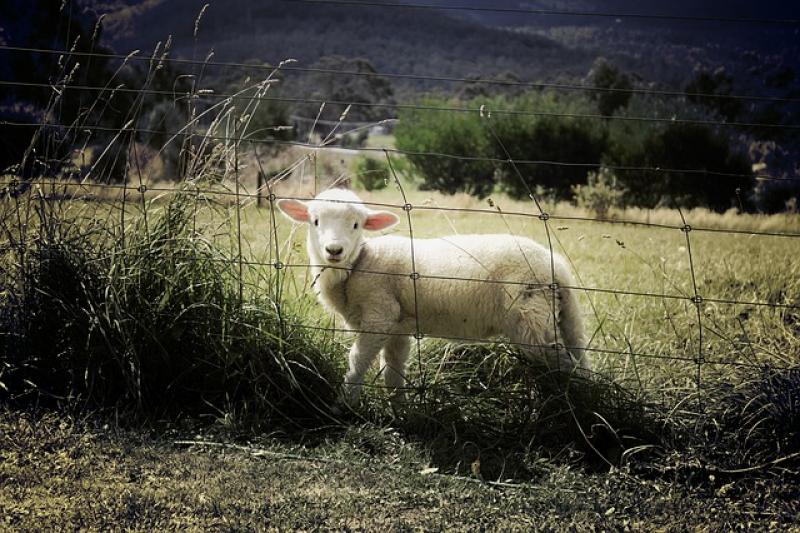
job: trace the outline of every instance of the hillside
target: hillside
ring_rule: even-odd
[[[106,42],[120,51],[148,48],[172,35],[175,53],[185,57],[204,57],[212,49],[216,60],[276,63],[291,56],[302,67],[315,66],[325,55],[367,59],[377,71],[424,76],[467,77],[507,77],[543,81],[583,81],[596,57],[603,56],[640,79],[642,84],[681,90],[698,72],[722,69],[735,80],[733,92],[794,97],[800,44],[796,25],[703,20],[591,17],[484,11],[487,6],[499,9],[549,9],[585,12],[648,13],[679,17],[800,19],[800,7],[775,0],[767,0],[756,7],[750,2],[709,0],[702,2],[643,3],[630,0],[533,1],[431,0],[425,3],[444,7],[463,6],[480,9],[462,10],[315,4],[277,0],[236,0],[211,2],[200,21],[198,37],[194,36],[195,22],[204,0],[121,0],[109,1],[83,0],[83,4],[106,14]],[[443,85],[403,79],[391,81],[400,95]]]
[[[681,20],[685,18],[720,19],[778,19],[783,20],[800,18],[800,7],[795,3],[778,0],[766,0],[755,4],[749,0],[675,0],[667,2],[624,0],[497,0],[490,2],[483,0],[429,0],[425,3],[444,7],[457,7],[478,8],[473,11],[468,10],[446,9],[449,13],[479,21],[484,24],[499,26],[540,26],[544,27],[584,25],[613,25],[623,23],[627,26],[656,28],[679,27],[696,30],[701,29],[706,33],[737,27],[737,23],[707,20],[697,21]],[[664,19],[653,17],[626,17],[594,16],[590,14],[618,14],[655,15],[669,17]],[[526,10],[554,11],[559,13],[550,14],[518,12]],[[482,10],[488,6],[500,11],[494,12]],[[584,14],[580,16],[569,15],[565,12]],[[737,29],[742,30],[741,24]]]
[[[548,37],[521,34],[437,12],[361,6],[313,5],[272,0],[262,2],[239,0],[211,2],[202,19],[197,40],[193,37],[195,20],[204,2],[199,0],[175,0],[168,2],[150,1],[127,7],[122,4],[94,3],[99,9],[109,11],[106,35],[109,43],[118,50],[151,49],[154,43],[173,35],[174,49],[178,55],[203,57],[212,48],[218,61],[247,61],[275,63],[290,56],[302,66],[314,65],[321,57],[335,55],[367,59],[379,71],[418,75],[453,76],[494,76],[509,73],[528,79],[551,79],[584,75],[594,56],[562,46]],[[410,82],[416,89],[422,86],[417,82]]]

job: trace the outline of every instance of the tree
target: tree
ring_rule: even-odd
[[[733,78],[724,72],[724,68],[720,67],[712,73],[705,71],[699,72],[693,80],[685,86],[688,101],[700,104],[730,121],[735,120],[743,110],[742,101],[725,97],[731,94],[733,86]]]
[[[338,121],[347,106],[346,104],[334,104],[330,102],[341,102],[354,103],[347,115],[346,120],[353,122],[376,122],[393,116],[388,107],[381,105],[376,106],[368,105],[361,106],[356,104],[394,104],[394,93],[391,83],[385,78],[379,75],[368,60],[360,58],[349,58],[334,55],[322,57],[313,67],[316,71],[309,74],[301,83],[309,90],[311,99],[327,102],[319,120]],[[297,110],[302,117],[314,119],[319,112],[320,105],[316,103],[307,103],[298,106]],[[338,76],[325,71],[341,71],[358,73],[356,75]]]
[[[395,134],[398,149],[412,152],[425,152],[418,154],[409,154],[409,159],[423,179],[422,188],[453,194],[459,191],[481,197],[488,195],[494,187],[495,164],[486,160],[493,157],[493,147],[478,113],[449,112],[420,109],[407,109],[401,111]],[[449,102],[438,99],[428,99],[420,102],[422,106],[447,107]],[[442,155],[427,155],[427,153],[447,154],[451,156],[465,156],[465,158]]]
[[[574,119],[564,120],[559,117],[530,118],[503,117],[496,122],[496,132],[505,149],[500,146],[495,146],[495,157],[505,159],[509,157],[515,161],[541,161],[541,163],[527,163],[505,164],[499,173],[501,186],[513,197],[525,199],[536,186],[552,189],[557,199],[571,198],[571,187],[585,182],[587,169],[584,164],[599,163],[605,148],[605,134],[585,120]]]
[[[593,86],[600,90],[594,93],[598,110],[602,115],[608,117],[613,116],[616,111],[627,106],[633,93],[627,91],[633,88],[629,76],[623,73],[604,58],[597,58],[590,72]]]
[[[614,165],[653,168],[653,171],[622,171],[618,173],[619,180],[628,191],[628,204],[652,207],[659,205],[687,207],[705,207],[718,211],[724,211],[732,207],[738,207],[740,199],[745,200],[754,183],[749,163],[744,154],[732,149],[729,138],[705,125],[677,123],[662,127],[653,127],[638,135],[643,135],[643,139],[626,142],[624,138],[614,140],[606,159]]]
[[[505,191],[516,198],[526,198],[537,186],[552,190],[557,199],[571,199],[571,186],[586,182],[586,163],[599,163],[606,147],[606,136],[603,125],[599,121],[551,115],[586,113],[589,104],[585,100],[560,98],[553,94],[532,92],[517,98],[501,98],[489,103],[490,108],[511,110],[510,114],[496,113],[491,117],[493,133],[490,140],[493,147],[494,157],[502,160],[511,159],[515,161],[536,161],[542,163],[504,163],[499,170],[499,181]]]

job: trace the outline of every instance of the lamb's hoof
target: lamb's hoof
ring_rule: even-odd
[[[333,416],[341,417],[349,413],[354,413],[354,408],[359,405],[359,399],[357,395],[353,396],[352,394],[342,394],[337,400],[335,404],[330,406],[330,411]]]
[[[397,419],[401,418],[401,415],[405,412],[408,402],[405,392],[396,392],[390,396],[389,400],[389,404],[394,418]]]

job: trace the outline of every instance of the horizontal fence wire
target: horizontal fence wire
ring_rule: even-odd
[[[547,160],[530,160],[474,156],[459,154],[426,151],[408,150],[385,147],[367,147],[362,146],[344,149],[353,152],[373,153],[380,154],[389,153],[406,156],[421,157],[433,157],[473,162],[486,162],[501,165],[548,166],[594,169],[602,167],[621,172],[643,172],[659,174],[691,174],[701,176],[709,176],[754,179],[764,181],[796,181],[800,178],[725,172],[702,169],[687,169],[651,166],[643,166],[607,165],[600,162],[570,162]],[[27,127],[50,128],[88,132],[99,131],[113,133],[126,132],[165,135],[172,138],[193,137],[218,141],[230,141],[264,145],[291,146],[315,150],[335,150],[343,148],[329,144],[319,144],[270,138],[261,138],[212,134],[189,131],[165,131],[131,126],[127,128],[115,128],[110,126],[88,125],[74,125],[44,122],[27,122],[0,120],[0,124],[13,127]]]
[[[587,85],[476,78],[452,77],[414,74],[352,71],[323,68],[291,66],[291,64],[277,65],[190,59],[169,57],[157,52],[151,56],[141,55],[140,49],[127,54],[104,52],[93,52],[0,45],[0,51],[36,53],[63,56],[85,57],[154,63],[163,63],[181,65],[222,67],[234,69],[271,72],[277,69],[286,72],[315,73],[346,77],[378,77],[418,81],[491,85],[588,92],[593,93],[622,93],[683,98],[688,97],[706,99],[729,100],[745,100],[792,103],[800,102],[799,97],[782,97],[759,95],[733,94],[720,94],[636,88],[625,89],[596,87]]]
[[[228,190],[195,188],[184,190],[163,186],[102,183],[83,181],[54,180],[39,180],[31,182],[14,179],[0,182],[0,188],[10,192],[21,186],[44,184],[49,186],[70,187],[93,189],[123,190],[142,193],[150,192],[192,194],[201,194],[254,199],[265,198],[263,190],[252,192],[241,191],[238,193]],[[778,232],[749,229],[715,228],[700,226],[690,226],[679,224],[669,224],[612,218],[586,217],[571,215],[561,215],[550,213],[544,213],[551,220],[558,221],[595,222],[613,225],[625,225],[655,228],[666,230],[673,230],[705,232],[739,235],[775,237],[800,238],[800,232]],[[380,207],[456,213],[490,214],[541,219],[542,214],[529,212],[490,209],[379,202],[367,200],[358,203],[373,207]],[[310,201],[315,198],[307,196],[287,195],[279,198],[306,201]],[[278,195],[273,195],[272,200],[278,199]],[[344,199],[337,202],[347,203]],[[50,199],[59,200],[57,196]]]
[[[608,116],[599,114],[577,113],[566,113],[488,108],[477,108],[413,104],[354,102],[334,100],[287,97],[260,96],[256,97],[226,93],[218,93],[200,90],[188,92],[115,87],[75,85],[52,83],[40,83],[0,80],[0,86],[36,87],[57,90],[91,91],[95,92],[147,94],[171,97],[178,101],[182,100],[205,99],[212,98],[226,100],[259,101],[271,101],[291,103],[310,103],[318,105],[333,105],[356,108],[360,107],[418,111],[456,112],[461,113],[479,113],[483,111],[498,115],[526,117],[573,119],[651,123],[684,124],[739,128],[754,128],[793,130],[800,130],[800,125],[772,123],[687,119],[675,117],[657,117],[614,115]],[[302,117],[306,120],[314,122],[312,118]],[[376,125],[385,121],[376,121]]]
[[[522,15],[557,16],[588,18],[638,19],[693,22],[718,22],[744,24],[758,24],[795,26],[800,25],[800,19],[783,19],[756,17],[693,16],[657,13],[599,11],[562,10],[554,9],[542,9],[523,7],[489,7],[469,5],[442,5],[410,2],[380,2],[365,0],[282,0],[286,2],[292,2],[308,4],[369,7],[439,11],[456,11],[490,13]]]
[[[787,303],[751,300],[737,300],[708,297],[699,295],[659,293],[577,285],[560,284],[560,287],[573,290],[626,296],[687,301],[693,303],[710,303],[782,309],[800,309],[800,303]],[[127,190],[130,194],[154,192],[190,195],[202,195],[213,196],[218,195],[245,198],[255,198],[259,193],[251,193],[198,188],[187,190],[164,187],[135,186],[119,184],[85,183],[72,183],[61,181],[40,182],[35,184],[53,187],[72,186],[105,189]],[[530,287],[534,289],[548,290],[552,287],[551,283],[436,275],[417,272],[394,272],[358,269],[362,273],[425,280],[454,281]],[[457,211],[501,216],[510,215],[541,220],[541,214],[479,209],[470,209],[430,206],[421,206],[410,203],[405,204],[381,202],[337,200],[323,200],[332,203],[367,205],[371,207],[392,208],[409,212],[418,209],[448,212]],[[211,258],[212,261],[228,263],[240,262],[249,266],[270,267],[279,270],[289,268],[323,268],[332,270],[351,271],[346,267],[326,264],[304,263],[287,263],[279,261],[268,262],[235,258]],[[644,226],[665,229],[679,230],[684,233],[691,231],[710,231],[702,228],[687,228],[688,224],[671,226],[659,224],[640,223]],[[269,200],[271,204],[278,200],[285,199],[304,201],[313,201],[315,197],[291,195],[277,195],[271,192]],[[776,236],[772,234],[719,230],[726,233]],[[10,187],[17,186],[19,182],[0,182],[0,190]],[[606,222],[601,219],[586,217],[578,220],[589,222]],[[782,237],[800,237],[799,234],[776,234]],[[69,197],[65,198],[57,197],[57,201],[80,199]],[[547,215],[550,220],[559,220],[557,215]],[[39,192],[42,198],[47,199],[48,194]],[[179,260],[187,258],[176,256]]]
[[[416,336],[420,339],[430,339],[471,344],[475,344],[491,342],[496,344],[524,349],[551,350],[557,347],[553,344],[540,344],[517,342],[506,340],[493,342],[488,339],[480,337],[467,337],[432,334],[416,334],[412,332],[381,331],[332,327],[328,326],[317,326],[296,322],[287,321],[286,324],[295,328],[346,334],[362,334],[383,335],[393,337],[407,337]],[[558,348],[568,350],[578,348],[594,353],[604,355],[614,355],[668,361],[675,361],[693,365],[697,364],[697,358],[662,354],[645,353],[629,350],[617,350],[605,348],[572,346],[558,344]],[[703,365],[726,366],[748,368],[764,368],[761,364],[738,361],[724,361],[724,355],[713,355],[705,355]],[[773,369],[784,370],[790,368],[790,366],[771,365]]]

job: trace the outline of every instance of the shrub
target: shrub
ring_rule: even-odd
[[[569,165],[569,163],[591,163],[599,161],[603,153],[605,141],[602,132],[584,121],[574,120],[565,121],[557,118],[504,117],[496,124],[496,133],[514,161],[542,161],[542,163],[527,163],[505,164],[499,174],[499,179],[503,189],[514,198],[526,198],[536,186],[552,189],[558,199],[569,199],[572,186],[584,182],[587,168],[581,165]],[[508,158],[502,147],[498,147],[496,157]],[[568,164],[553,164],[548,162],[563,163]]]
[[[728,121],[734,121],[742,112],[744,108],[741,100],[730,98],[710,98],[706,96],[698,96],[698,94],[706,95],[710,94],[724,96],[729,96],[733,91],[734,79],[721,68],[713,72],[701,71],[686,85],[685,90],[688,100],[706,107],[715,112]]]
[[[354,164],[355,182],[361,188],[367,191],[380,190],[385,188],[391,178],[389,166],[384,160],[362,156],[357,159]]]
[[[574,200],[579,207],[583,207],[593,211],[597,218],[603,219],[607,218],[610,209],[621,205],[626,190],[618,185],[617,178],[611,170],[605,167],[601,167],[598,172],[589,172],[587,176],[587,183],[583,185],[572,185]]]
[[[499,171],[499,181],[504,190],[515,198],[525,198],[538,186],[553,190],[558,200],[571,198],[571,185],[585,182],[587,167],[568,163],[593,163],[599,161],[606,146],[606,137],[602,124],[588,120],[548,115],[553,114],[578,114],[590,112],[590,105],[587,101],[576,99],[561,99],[550,93],[530,93],[524,96],[511,99],[499,98],[489,104],[492,108],[509,110],[528,114],[504,114],[496,113],[491,117],[492,137],[495,157],[504,160],[510,158],[515,161],[539,161],[543,163],[528,163],[504,164]]]
[[[481,197],[487,196],[494,187],[495,164],[490,161],[478,160],[472,158],[491,158],[494,154],[493,147],[478,113],[445,112],[420,109],[405,109],[400,114],[400,119],[395,131],[397,147],[403,151],[447,154],[471,158],[466,159],[442,156],[409,154],[408,158],[422,178],[421,188],[440,191],[449,194],[464,192]],[[449,102],[438,99],[429,99],[420,103],[424,106],[447,107]]]

